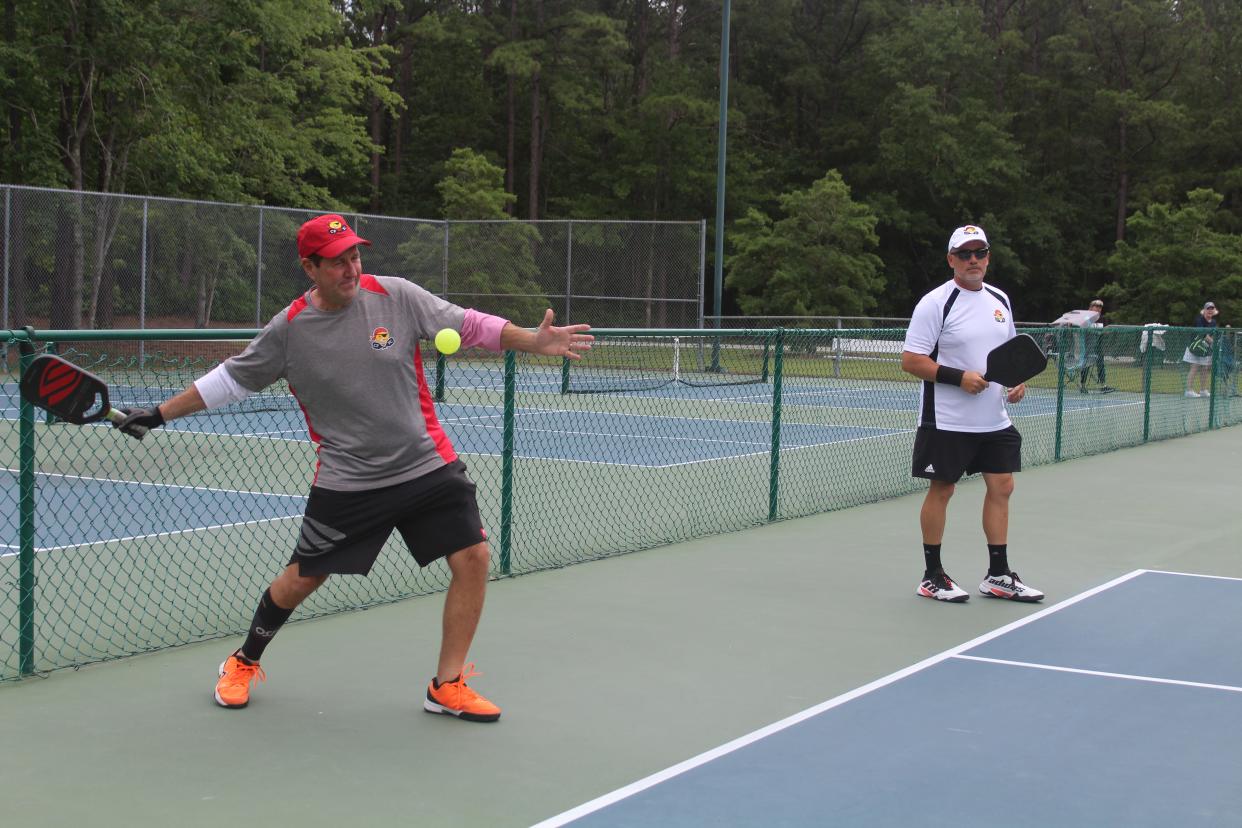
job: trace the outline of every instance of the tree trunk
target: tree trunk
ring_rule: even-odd
[[[218,259],[212,268],[197,267],[199,275],[198,294],[196,306],[196,328],[205,328],[210,325],[214,296],[214,292],[222,262]]]
[[[70,79],[60,85],[60,112],[61,160],[69,175],[72,193],[69,207],[58,210],[57,225],[58,229],[52,292],[51,325],[52,329],[78,329],[81,324],[84,266],[82,222],[82,194],[84,179],[82,156],[83,144],[93,120],[93,95],[96,76],[93,64],[88,63],[75,71],[76,85]],[[79,47],[76,20],[70,20],[64,35],[66,44],[71,50]]]
[[[511,71],[507,75],[507,98],[506,102],[507,132],[505,189],[508,194],[516,195],[516,150],[516,79]],[[509,39],[511,43],[517,38],[517,22],[518,0],[510,0]],[[505,204],[505,212],[512,216],[516,209],[516,202]]]
[[[10,327],[17,328],[28,324],[26,303],[27,285],[26,251],[28,240],[24,227],[25,223],[25,209],[23,193],[12,193],[10,199],[9,225],[11,234],[5,240],[10,267],[9,292],[7,297],[9,314],[8,321]]]
[[[1128,135],[1126,118],[1122,116],[1119,121],[1118,174],[1115,238],[1119,242],[1125,239],[1125,224],[1128,211],[1128,199],[1129,177],[1128,164],[1126,156],[1128,145]]]
[[[8,125],[8,148],[3,153],[4,161],[0,165],[0,180],[19,182],[23,180],[20,164],[20,154],[22,118],[19,110],[14,102],[10,101],[5,107]],[[16,44],[15,12],[15,0],[5,0],[4,5],[3,24],[4,44]]]
[[[634,0],[634,32],[632,40],[634,56],[634,78],[632,91],[635,100],[642,100],[648,92],[650,81],[647,63],[647,55],[650,26],[650,11],[648,0]]]
[[[101,299],[106,296],[110,305],[111,299],[110,295],[114,281],[112,268],[107,265],[108,255],[119,224],[120,199],[103,197],[97,200],[94,211],[94,221],[95,233],[92,246],[91,273],[91,286],[86,319],[88,328],[99,329],[99,311]]]
[[[68,200],[60,202],[56,214],[56,232],[53,256],[53,270],[50,296],[51,302],[49,328],[57,330],[77,330],[81,325],[82,293],[82,254],[81,193],[72,193]]]
[[[380,212],[381,202],[381,165],[383,157],[381,149],[373,149],[371,153],[370,166],[370,212],[375,213]],[[376,147],[383,147],[383,107],[378,95],[372,94],[369,103],[369,133],[372,144]],[[377,14],[372,34],[372,44],[383,45],[385,25],[390,8],[386,7]]]
[[[544,121],[545,116],[542,104],[542,82],[541,69],[537,66],[531,78],[530,166],[528,184],[528,219],[533,221],[540,217],[540,197],[542,162],[546,132]],[[545,35],[544,9],[543,0],[532,0],[535,16],[535,38],[542,40]]]
[[[539,219],[539,188],[543,148],[542,141],[541,84],[540,72],[536,70],[531,79],[530,162],[529,166],[527,218],[532,221]]]

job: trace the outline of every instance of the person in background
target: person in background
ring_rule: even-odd
[[[1106,384],[1106,367],[1104,351],[1104,334],[1102,329],[1111,322],[1104,316],[1104,304],[1102,299],[1092,299],[1088,309],[1097,315],[1094,322],[1090,323],[1083,331],[1084,343],[1082,360],[1079,377],[1079,393],[1088,393],[1087,382],[1090,370],[1089,360],[1093,354],[1100,393],[1108,393],[1115,390]]]
[[[1216,318],[1217,309],[1213,301],[1208,301],[1196,316],[1193,325],[1196,329],[1194,337],[1187,347],[1182,360],[1190,365],[1185,393],[1185,397],[1211,397],[1211,390],[1206,386],[1210,383],[1211,375],[1213,334],[1217,326]],[[1196,347],[1197,340],[1206,343],[1207,349],[1206,354],[1194,353],[1192,349],[1200,350]],[[1210,329],[1203,332],[1197,329]]]

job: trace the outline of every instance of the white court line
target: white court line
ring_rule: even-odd
[[[1234,581],[1242,581],[1242,578],[1238,577],[1213,575],[1159,570],[1144,570],[1151,574],[1169,575],[1176,576]]]
[[[860,697],[956,656],[970,649],[1141,575],[1147,571],[1139,569],[1126,574],[962,644],[903,669],[727,743],[536,824],[531,828],[556,828],[627,798],[688,771],[728,754],[833,708]]]
[[[1242,693],[1242,687],[1162,678],[1064,667],[1043,664],[982,657],[959,654],[953,657],[960,660],[966,660],[1010,666],[1109,678],[1219,690]]]
[[[76,549],[130,541],[170,537],[212,530],[270,523],[304,517],[302,512],[292,515],[280,516],[251,521],[244,521],[185,529],[131,536],[106,538],[97,540],[51,547],[36,547],[34,552],[39,553],[60,551],[68,549]],[[13,556],[18,553],[0,553],[0,558]]]
[[[307,496],[284,493],[265,492],[249,490],[226,489],[203,486],[192,486],[159,482],[129,480],[125,479],[43,472],[35,471],[36,477],[60,478],[68,480],[77,480],[149,487],[165,489],[179,489],[191,491],[232,494],[241,494],[271,497],[285,497],[305,500]],[[0,472],[7,472],[17,475],[20,470],[7,468],[0,468]]]

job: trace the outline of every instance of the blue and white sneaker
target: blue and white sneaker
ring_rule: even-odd
[[[916,595],[940,601],[959,603],[966,602],[969,598],[969,594],[956,585],[945,572],[942,570],[925,578],[916,589]]]
[[[1037,602],[1046,598],[1044,593],[1023,583],[1016,572],[1011,571],[1005,574],[997,576],[987,575],[979,587],[980,593],[986,596],[1023,602]]]

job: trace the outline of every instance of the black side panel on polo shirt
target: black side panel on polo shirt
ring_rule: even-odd
[[[1003,295],[992,289],[986,285],[984,285],[984,289],[988,291],[992,295],[1005,306],[1006,310],[1011,310],[1008,302]]]
[[[924,381],[923,405],[919,425],[936,426],[935,407],[935,382]],[[942,313],[942,327],[954,304],[960,292],[960,288],[955,287],[945,303]],[[938,340],[937,344],[929,356],[935,361],[938,355]]]

